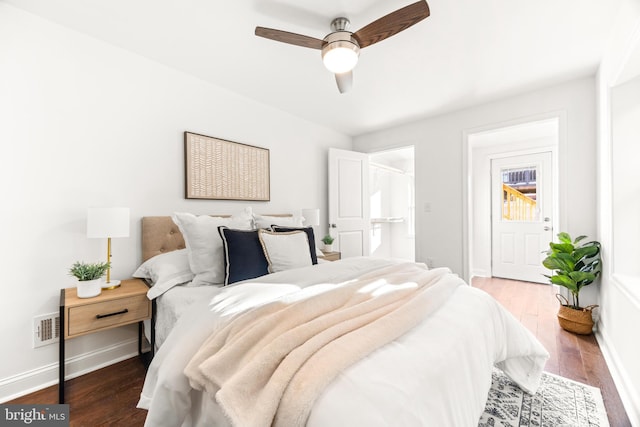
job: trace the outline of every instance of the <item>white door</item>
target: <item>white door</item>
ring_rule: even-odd
[[[552,222],[553,207],[552,156],[551,151],[491,160],[492,184],[492,276],[541,283],[549,283],[543,275],[548,272],[541,264],[544,257],[543,251],[547,249],[553,235]]]
[[[334,245],[343,258],[369,255],[370,247],[369,241],[370,225],[369,200],[368,201],[369,158],[367,154],[331,148],[329,148],[329,199],[328,203],[330,232],[335,239]]]

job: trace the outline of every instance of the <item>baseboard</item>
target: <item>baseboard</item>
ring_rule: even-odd
[[[597,340],[614,382],[628,417],[632,426],[640,427],[640,397],[639,392],[629,380],[629,377],[621,363],[614,348],[609,345],[610,340],[607,339],[606,329],[599,324],[595,334]]]
[[[474,269],[471,274],[471,278],[475,277],[486,278],[491,277],[491,272],[483,269]]]
[[[138,352],[138,339],[134,338],[117,343],[113,345],[72,357],[66,359],[66,379],[70,379],[136,356]],[[0,379],[0,403],[9,401],[53,385],[58,384],[58,363],[56,362],[10,377]]]

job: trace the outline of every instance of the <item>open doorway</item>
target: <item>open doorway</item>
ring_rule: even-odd
[[[559,117],[545,119],[468,134],[469,152],[469,268],[470,277],[504,277],[517,280],[547,283],[541,263],[548,243],[557,229],[558,211],[558,169]],[[520,217],[514,216],[514,211],[522,205],[527,212],[527,216]],[[530,188],[534,180],[537,193],[532,193]]]
[[[354,256],[368,256],[387,257],[415,261],[415,207],[414,148],[411,146],[369,154],[333,148],[329,148],[329,167],[328,216],[331,235],[336,239],[335,244],[343,259]]]
[[[370,210],[371,226],[370,234],[371,256],[396,258],[415,261],[415,191],[414,168],[414,147],[412,146],[370,154],[369,173]]]

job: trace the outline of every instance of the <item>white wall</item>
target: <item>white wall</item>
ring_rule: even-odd
[[[273,213],[316,207],[321,209],[321,224],[326,224],[327,147],[351,148],[351,138],[234,94],[141,57],[51,23],[0,2],[0,201],[0,223],[4,224],[0,248],[3,280],[0,289],[0,339],[3,343],[0,367],[0,401],[57,380],[57,351],[55,345],[32,350],[32,316],[58,311],[59,288],[73,286],[66,270],[75,260],[98,261],[105,257],[106,241],[85,238],[86,209],[90,206],[126,206],[132,209],[131,237],[113,240],[113,277],[128,278],[141,260],[139,219],[144,215],[168,215],[177,210],[198,213],[231,213],[249,204],[256,212]],[[183,134],[186,130],[271,149],[271,203],[252,203],[184,200]],[[133,326],[70,340],[67,347],[70,375],[136,352],[136,330]]]
[[[640,133],[640,76],[630,81],[613,88],[611,95],[612,139],[613,143],[612,148],[613,211],[612,215],[613,235],[613,246],[612,250],[615,255],[613,261],[612,270],[616,274],[638,278],[640,283],[640,248],[636,245],[640,238],[640,171],[638,167],[640,156],[640,145],[639,141]]]
[[[639,173],[637,156],[638,152],[640,109],[640,46],[640,3],[631,0],[623,4],[616,22],[615,29],[598,72],[597,80],[598,110],[598,225],[599,239],[603,245],[603,271],[600,295],[601,315],[599,320],[597,338],[633,426],[640,426],[640,365],[638,361],[640,346],[636,325],[640,324],[640,273],[638,269],[640,230],[638,226],[638,215],[640,207],[635,200],[640,196],[638,184]]]
[[[424,262],[428,258],[433,258],[435,266],[449,266],[455,273],[464,274],[464,265],[463,230],[465,226],[463,219],[464,198],[463,189],[463,135],[494,125],[506,126],[510,122],[524,122],[530,117],[535,120],[541,115],[558,112],[566,116],[566,123],[561,124],[561,132],[565,133],[565,144],[560,151],[560,226],[568,232],[596,236],[596,214],[595,169],[596,165],[595,132],[595,83],[593,78],[584,78],[440,116],[426,119],[354,138],[354,150],[369,152],[400,146],[415,145],[416,186],[416,260]],[[431,212],[425,212],[426,203]]]

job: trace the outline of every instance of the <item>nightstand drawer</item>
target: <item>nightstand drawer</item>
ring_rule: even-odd
[[[67,314],[68,338],[86,333],[108,328],[136,322],[151,317],[149,299],[144,295],[138,295],[129,297],[93,303],[75,307],[70,307]]]

